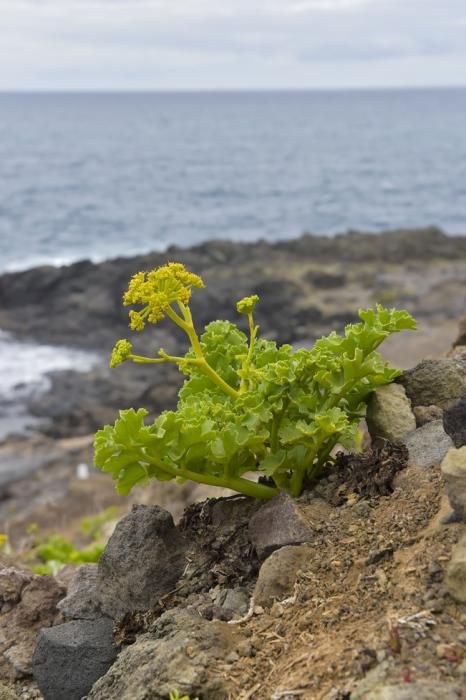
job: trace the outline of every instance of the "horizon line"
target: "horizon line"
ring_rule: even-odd
[[[220,94],[251,93],[305,93],[314,92],[318,93],[327,92],[375,92],[408,91],[449,90],[466,90],[466,84],[437,85],[433,84],[425,85],[361,86],[298,87],[237,87],[225,88],[221,87],[203,88],[190,88],[186,87],[170,88],[155,87],[141,88],[95,88],[91,87],[73,88],[47,88],[43,87],[33,88],[0,88],[0,95],[43,94],[178,94]]]

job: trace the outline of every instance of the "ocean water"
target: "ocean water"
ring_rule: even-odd
[[[307,231],[328,234],[358,228],[375,231],[391,227],[436,224],[451,233],[466,233],[466,89],[318,92],[99,94],[0,94],[0,271],[20,269],[48,262],[59,264],[86,257],[99,259],[163,248],[172,243],[189,245],[213,238],[244,240],[289,238]]]
[[[306,231],[331,235],[351,228],[378,231],[388,228],[437,224],[450,233],[466,233],[466,89],[450,90],[153,94],[0,94],[0,273],[46,263],[61,264],[84,258],[97,260],[165,248],[172,243],[185,246],[216,238],[253,241],[261,237],[271,241],[297,236]],[[0,332],[0,439],[9,432],[20,432],[33,421],[23,409],[28,396],[45,392],[50,384],[47,373],[56,369],[89,368],[99,358],[71,349],[20,343]]]
[[[41,420],[28,415],[25,406],[27,401],[32,397],[38,397],[50,388],[51,382],[48,372],[78,368],[82,371],[90,369],[102,360],[94,353],[63,347],[58,348],[51,346],[17,341],[8,334],[0,330],[0,441],[6,436],[13,433],[21,434],[35,428]]]

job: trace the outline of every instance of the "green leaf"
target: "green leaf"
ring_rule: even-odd
[[[155,421],[146,425],[147,411],[143,409],[122,411],[114,426],[105,426],[95,436],[95,465],[112,475],[121,493],[128,493],[134,486],[150,479],[182,481],[186,479],[235,488],[244,493],[270,497],[275,491],[245,480],[243,474],[256,471],[273,478],[278,486],[295,495],[299,493],[305,476],[314,477],[323,468],[334,445],[338,443],[350,448],[356,444],[359,420],[364,414],[367,401],[373,389],[394,380],[401,373],[383,360],[376,348],[392,333],[415,328],[415,322],[407,312],[377,307],[359,311],[360,322],[347,325],[343,335],[332,332],[315,343],[312,349],[293,350],[289,345],[278,346],[273,341],[255,337],[257,328],[250,328],[254,343],[230,321],[212,321],[202,335],[193,337],[189,310],[182,303],[179,308],[183,314],[182,328],[190,327],[192,347],[181,361],[174,358],[186,379],[180,390],[176,411],[164,411]]]

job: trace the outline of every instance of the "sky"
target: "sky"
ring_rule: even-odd
[[[147,90],[286,89],[466,85],[466,0],[0,0],[0,90]]]

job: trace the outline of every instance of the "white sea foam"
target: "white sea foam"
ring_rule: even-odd
[[[75,369],[79,371],[85,371],[90,369],[98,363],[99,357],[94,353],[71,348],[46,345],[40,345],[16,340],[7,333],[0,330],[0,439],[11,432],[22,432],[25,426],[34,422],[25,410],[26,401],[32,397],[36,397],[48,390],[51,383],[48,373],[57,370]]]

